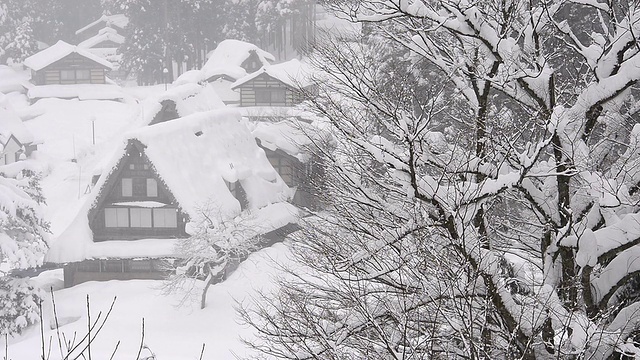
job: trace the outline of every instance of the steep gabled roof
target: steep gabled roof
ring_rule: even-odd
[[[238,40],[234,40],[229,39],[223,41],[212,51],[207,55],[208,59],[202,69],[204,81],[214,76],[225,75],[235,79],[245,76],[247,73],[241,65],[254,53],[256,54],[258,59],[262,66],[266,66],[275,61],[275,57],[268,52],[261,49],[257,46],[253,44]]]
[[[194,114],[180,119],[150,126],[130,134],[129,137],[137,140],[145,146],[144,152],[152,163],[158,174],[175,196],[181,208],[193,218],[198,215],[198,210],[204,206],[214,206],[224,212],[238,213],[240,209],[239,204],[227,189],[226,181],[230,183],[240,181],[246,193],[250,208],[258,208],[274,202],[285,200],[288,190],[266,158],[263,151],[256,146],[254,138],[246,126],[241,123],[241,115],[236,111],[225,109]]]
[[[60,263],[76,261],[99,256],[126,257],[155,256],[172,256],[173,248],[164,243],[170,243],[172,239],[158,239],[158,244],[164,244],[164,254],[159,254],[157,249],[150,248],[146,253],[140,246],[144,241],[107,241],[94,244],[89,224],[88,214],[98,206],[103,193],[111,190],[107,185],[130,144],[134,143],[141,147],[158,179],[169,189],[181,211],[189,216],[190,222],[197,224],[202,218],[202,209],[213,209],[219,215],[229,218],[241,214],[240,205],[227,188],[225,181],[231,183],[239,181],[245,191],[249,205],[248,211],[254,214],[256,227],[268,232],[295,221],[297,209],[285,201],[292,196],[292,192],[269,163],[263,150],[259,148],[249,130],[241,121],[241,114],[230,109],[225,109],[194,114],[180,119],[145,127],[130,133],[115,152],[78,214],[69,227],[52,243],[45,260]],[[131,252],[126,249],[133,246]]]
[[[302,62],[296,59],[293,59],[282,63],[266,66],[257,71],[242,78],[233,83],[231,87],[233,89],[237,88],[258,77],[264,74],[277,80],[292,88],[304,88],[313,84],[313,80],[312,71],[308,64]]]
[[[112,64],[106,60],[90,52],[83,48],[69,44],[63,41],[58,41],[56,44],[33,55],[24,60],[23,64],[28,67],[36,71],[38,71],[60,60],[73,53],[75,53],[92,61],[110,70],[113,68]]]
[[[127,17],[123,14],[116,14],[112,15],[103,15],[95,21],[76,31],[75,34],[77,35],[87,30],[101,22],[105,22],[105,26],[109,27],[112,25],[116,26],[122,29],[126,27],[129,21]]]
[[[102,42],[107,41],[111,41],[117,44],[121,44],[124,43],[125,39],[124,37],[118,34],[116,30],[107,27],[100,30],[96,35],[85,40],[78,44],[78,47],[85,48],[92,48],[96,45]]]

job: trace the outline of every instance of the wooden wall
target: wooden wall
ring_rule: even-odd
[[[64,286],[67,288],[84,282],[91,281],[126,280],[137,279],[142,279],[161,280],[165,278],[168,266],[166,261],[161,259],[97,259],[95,260],[85,260],[81,262],[70,263],[64,266]]]
[[[300,103],[303,99],[303,94],[297,90],[290,87],[278,80],[271,77],[266,74],[262,74],[239,87],[240,93],[240,106],[292,106]],[[277,95],[273,94],[268,100],[261,94],[267,92],[271,93],[278,92],[284,92],[284,96]]]
[[[93,232],[93,240],[97,242],[112,240],[134,240],[146,238],[175,238],[188,236],[185,231],[186,219],[172,203],[172,194],[157,177],[151,168],[151,165],[145,155],[137,151],[134,146],[128,149],[128,155],[123,157],[118,166],[121,170],[113,173],[108,181],[105,190],[109,193],[96,210],[90,225]],[[105,208],[121,208],[130,209],[134,207],[113,204],[129,202],[139,202],[142,201],[150,201],[167,204],[163,209],[172,209],[176,211],[177,221],[177,227],[106,227]],[[139,184],[144,184],[147,179],[155,179],[157,184],[157,196],[148,197],[145,190],[133,191],[131,196],[123,196],[122,183],[123,178],[131,179]],[[131,210],[129,210],[129,223],[131,223]]]
[[[76,53],[73,53],[56,62],[38,71],[32,73],[32,78],[36,85],[63,84],[105,84],[105,67]],[[89,77],[81,79],[63,79],[61,72],[64,70],[70,71],[75,70],[89,71]]]

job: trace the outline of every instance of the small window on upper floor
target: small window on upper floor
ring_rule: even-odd
[[[146,193],[147,197],[157,197],[158,195],[158,191],[157,182],[155,179],[149,178],[147,179],[146,180]]]

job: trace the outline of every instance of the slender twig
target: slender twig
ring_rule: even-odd
[[[110,356],[109,360],[112,360],[116,353],[118,349],[119,345],[121,341],[119,339],[118,341],[111,356]]]
[[[88,334],[83,337],[71,350],[66,356],[63,360],[68,359],[71,355],[71,353],[77,349],[84,341],[84,340],[88,338],[88,342],[92,342],[104,326],[112,311],[117,297],[114,298],[108,311],[97,330],[95,331],[93,339],[88,337]],[[81,350],[79,355],[72,359],[75,360],[82,356],[89,345],[87,345]],[[91,328],[92,329],[97,325],[101,317],[102,312],[100,312]],[[74,334],[74,340],[75,338],[75,332]]]
[[[203,342],[201,351],[200,355],[199,360],[202,360],[204,355],[205,347],[205,342],[204,344]]]
[[[142,317],[142,322],[141,339],[138,354],[137,353],[136,360],[140,359],[139,358],[144,345],[145,329],[144,317],[143,319]]]
[[[58,320],[57,310],[53,288],[52,286],[50,289],[54,318],[57,337],[61,358],[64,358],[62,343],[62,340],[59,327],[60,328]]]
[[[88,293],[86,297],[87,317],[87,323],[88,329],[87,334],[88,340],[87,347],[88,359],[91,360],[91,341],[92,343],[91,334],[91,328],[92,328],[91,324],[90,305],[90,301]]]
[[[41,358],[42,360],[46,360],[45,355],[45,350],[44,329],[43,322],[42,305],[42,301],[40,298],[38,301],[39,316],[40,322],[41,346],[41,352],[42,350]]]
[[[4,360],[9,360],[8,357],[8,333],[5,333],[5,355]]]

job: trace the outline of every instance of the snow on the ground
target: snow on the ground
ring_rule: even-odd
[[[208,292],[206,309],[201,310],[197,301],[178,307],[181,294],[161,295],[162,281],[142,280],[95,282],[84,283],[71,288],[54,291],[60,331],[68,338],[73,337],[74,331],[79,339],[86,334],[87,322],[86,297],[89,296],[92,320],[96,318],[99,312],[106,313],[114,297],[117,297],[113,310],[106,324],[92,345],[91,351],[93,359],[109,359],[118,341],[120,342],[114,359],[134,359],[140,345],[142,318],[145,323],[145,343],[156,356],[157,360],[198,360],[203,343],[205,347],[204,360],[233,359],[235,355],[242,357],[248,355],[250,351],[239,341],[239,335],[249,339],[253,333],[252,329],[239,323],[234,307],[237,301],[250,301],[251,297],[256,295],[258,290],[270,291],[273,277],[279,273],[273,262],[284,263],[288,261],[288,248],[286,244],[277,244],[249,256],[227,280],[212,286]],[[9,340],[8,354],[11,359],[39,359],[41,352],[41,337],[38,328],[30,328],[23,336]],[[56,331],[51,328],[51,306],[48,300],[45,309],[45,344],[51,339],[51,360],[60,359]],[[57,270],[53,273],[44,273],[39,278],[42,284],[56,284],[55,277],[62,277],[61,271]]]
[[[139,111],[137,103],[128,104],[114,101],[91,100],[89,101],[69,100],[51,98],[39,100],[33,105],[16,109],[16,113],[23,118],[25,126],[34,136],[42,141],[33,157],[44,165],[45,170],[41,183],[47,204],[44,215],[47,220],[51,222],[51,228],[53,235],[59,234],[72,220],[91,182],[91,178],[96,171],[95,167],[112,149],[114,139],[120,139],[121,134],[129,130]],[[95,145],[92,143],[95,135]]]

